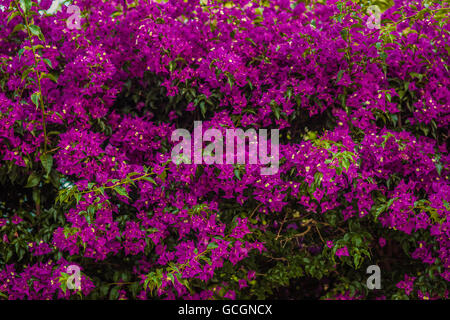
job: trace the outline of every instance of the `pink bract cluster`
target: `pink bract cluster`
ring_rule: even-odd
[[[446,284],[450,281],[450,195],[448,142],[450,115],[448,57],[449,26],[438,18],[442,5],[399,1],[382,13],[382,29],[370,29],[365,25],[368,18],[361,3],[331,1],[309,4],[285,0],[263,1],[100,1],[78,0],[71,2],[80,8],[81,29],[68,29],[66,8],[47,14],[51,1],[0,1],[0,16],[0,183],[6,194],[0,198],[0,297],[11,299],[47,299],[76,297],[79,292],[65,288],[67,265],[81,266],[81,294],[87,296],[96,291],[113,298],[150,297],[196,299],[254,297],[255,278],[262,279],[270,273],[259,264],[266,260],[284,263],[282,256],[275,258],[271,248],[281,239],[280,251],[287,242],[310,258],[320,253],[329,257],[329,265],[317,267],[330,276],[348,261],[358,267],[372,252],[362,253],[346,224],[353,220],[367,227],[360,239],[370,247],[372,231],[378,228],[373,243],[378,248],[379,237],[408,239],[410,259],[434,269],[431,273]],[[277,174],[262,177],[259,165],[177,164],[171,161],[171,133],[178,128],[192,129],[194,120],[203,120],[203,128],[272,128],[280,130],[280,162]],[[403,271],[391,289],[430,298],[434,293],[413,290],[414,274]],[[340,221],[336,224],[289,221],[282,220],[293,209],[301,216],[327,217],[335,213]],[[364,296],[362,290],[350,296],[346,290],[332,293],[338,299]],[[113,275],[117,264],[130,271],[127,276]],[[95,274],[92,265],[114,271]],[[112,294],[110,283],[118,286]]]

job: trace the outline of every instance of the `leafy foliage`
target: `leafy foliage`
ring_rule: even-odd
[[[70,16],[64,5],[53,13],[48,11],[52,1],[1,0],[0,11],[0,299],[255,299],[447,299],[450,276],[450,197],[448,141],[449,112],[448,29],[448,5],[442,1],[298,1],[276,0],[101,1],[77,0],[81,15],[81,29],[70,29],[66,23]],[[260,176],[260,165],[176,164],[170,158],[174,143],[169,139],[176,128],[193,129],[193,121],[203,121],[204,128],[280,128],[280,168],[274,176]],[[368,265],[380,265],[382,289],[370,291],[366,285]],[[368,29],[368,7],[375,4],[381,8],[381,29]],[[70,265],[80,266],[81,288],[72,290],[67,287]]]

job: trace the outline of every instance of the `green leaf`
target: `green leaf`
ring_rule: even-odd
[[[25,50],[25,48],[21,48],[18,52],[19,62],[20,60],[20,59]]]
[[[30,1],[32,0],[20,0],[19,3],[20,1],[20,6],[22,10],[26,13],[28,13],[30,11],[32,2]]]
[[[441,163],[437,163],[435,164],[438,175],[441,176],[442,168],[443,170],[443,165]]]
[[[336,83],[338,83],[341,79],[343,75],[344,71],[345,70],[340,70],[337,75],[336,78]]]
[[[46,177],[48,176],[51,171],[53,164],[53,157],[49,154],[44,154],[40,156],[40,158],[42,165],[46,172]]]
[[[118,186],[113,189],[120,195],[128,198],[129,198],[128,192],[127,192],[125,188],[121,186]]]
[[[344,158],[342,161],[342,166],[348,171],[350,164],[349,160],[347,159],[349,158]]]
[[[239,169],[235,169],[234,172],[235,177],[239,180],[241,180],[240,171]]]
[[[35,104],[36,108],[40,107],[39,106],[39,97],[40,93],[39,92],[35,92],[37,93],[33,93],[31,96],[31,99],[34,104]]]
[[[8,262],[12,256],[13,252],[10,250],[9,250],[6,255],[5,262]]]
[[[362,243],[362,239],[360,235],[358,234],[356,234],[352,239],[352,240],[358,248]]]
[[[279,107],[274,107],[273,110],[275,116],[278,121],[280,118],[280,112],[278,108]]]
[[[253,46],[257,47],[257,46],[253,39],[252,39],[248,37],[244,39],[252,43]]]
[[[176,61],[170,61],[169,64],[169,71],[172,72],[176,69],[177,65]]]
[[[142,179],[150,182],[156,185],[157,185],[156,181],[152,178],[147,176],[148,177],[143,177]]]
[[[76,192],[75,197],[77,204],[81,201],[82,195],[83,194],[77,193]]]
[[[33,200],[36,204],[38,206],[40,205],[41,201],[40,193],[40,189],[36,187],[34,187],[32,192],[32,196]]]
[[[234,79],[233,75],[228,72],[226,72],[227,81],[230,86],[230,89],[232,89],[234,81]]]
[[[159,175],[157,176],[164,182],[167,176],[167,174],[166,169]]]
[[[26,69],[22,74],[22,75],[21,79],[24,80],[33,70],[33,68],[29,67],[31,68]]]
[[[47,78],[55,82],[56,84],[58,80],[57,77],[50,73],[44,73],[41,75],[41,79]]]
[[[35,45],[32,47],[34,50],[43,49],[45,48],[43,47],[45,46],[39,44]],[[30,47],[26,47],[24,48],[28,48]],[[31,48],[29,49],[28,50],[32,49]],[[44,60],[46,60],[45,58]]]
[[[50,60],[48,58],[44,58],[43,61],[51,68],[52,68],[52,64]]]
[[[7,22],[8,25],[10,21],[21,14],[19,13],[21,12],[15,11],[8,17]]]
[[[40,181],[40,176],[38,176],[34,171],[28,178],[27,184],[26,184],[25,188],[30,188],[34,187],[38,185]]]
[[[110,292],[109,299],[112,300],[117,300],[119,296],[119,287],[116,286],[112,288]]]
[[[11,33],[14,33],[18,31],[22,31],[25,30],[25,26],[22,24],[17,24],[13,29]]]
[[[420,80],[422,80],[424,76],[425,75],[414,72],[410,72],[410,74],[411,76],[416,78]]]
[[[374,213],[375,220],[374,218],[375,222],[376,221],[379,215],[386,210],[386,205],[382,205],[378,207],[377,208]]]
[[[208,244],[207,249],[207,250],[211,250],[217,248],[218,248],[218,244],[214,242],[212,242]]]
[[[41,30],[39,26],[35,25],[30,25],[29,27],[31,34],[35,35],[36,36],[41,40],[44,41],[44,37]]]
[[[390,93],[386,93],[385,95],[389,102],[391,102],[392,97]]]
[[[205,117],[206,111],[206,107],[204,101],[201,101],[200,104],[200,109],[203,117]]]

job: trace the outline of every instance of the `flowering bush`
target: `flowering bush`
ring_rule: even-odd
[[[53,1],[0,0],[0,296],[4,299],[250,299],[254,298],[389,299],[424,299],[447,298],[450,275],[450,197],[448,141],[450,117],[448,54],[448,8],[439,1],[375,1],[382,11],[381,28],[368,27],[373,17],[366,14],[370,2],[265,0],[71,1],[80,10],[49,10]],[[280,130],[280,162],[277,174],[262,176],[258,165],[206,164],[175,164],[171,159],[171,133],[178,128],[192,129],[194,121],[201,121],[204,128],[264,128]],[[368,265],[380,266],[382,289],[370,291],[366,285]],[[81,269],[80,287],[68,289],[69,265]]]

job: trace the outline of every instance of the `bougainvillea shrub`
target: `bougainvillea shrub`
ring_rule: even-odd
[[[73,11],[65,5],[51,11],[52,1],[0,0],[0,299],[447,299],[450,277],[450,219],[449,144],[450,102],[448,5],[443,1],[313,1],[265,0],[71,1]],[[203,128],[279,129],[279,171],[274,175],[261,175],[259,164],[176,164],[171,160],[172,132],[180,127],[192,131],[194,121],[203,121]],[[366,285],[367,266],[378,265],[381,271],[381,289],[370,290]],[[382,12],[378,29],[366,8],[376,3]],[[81,270],[80,284],[74,289],[67,286],[73,267]]]

